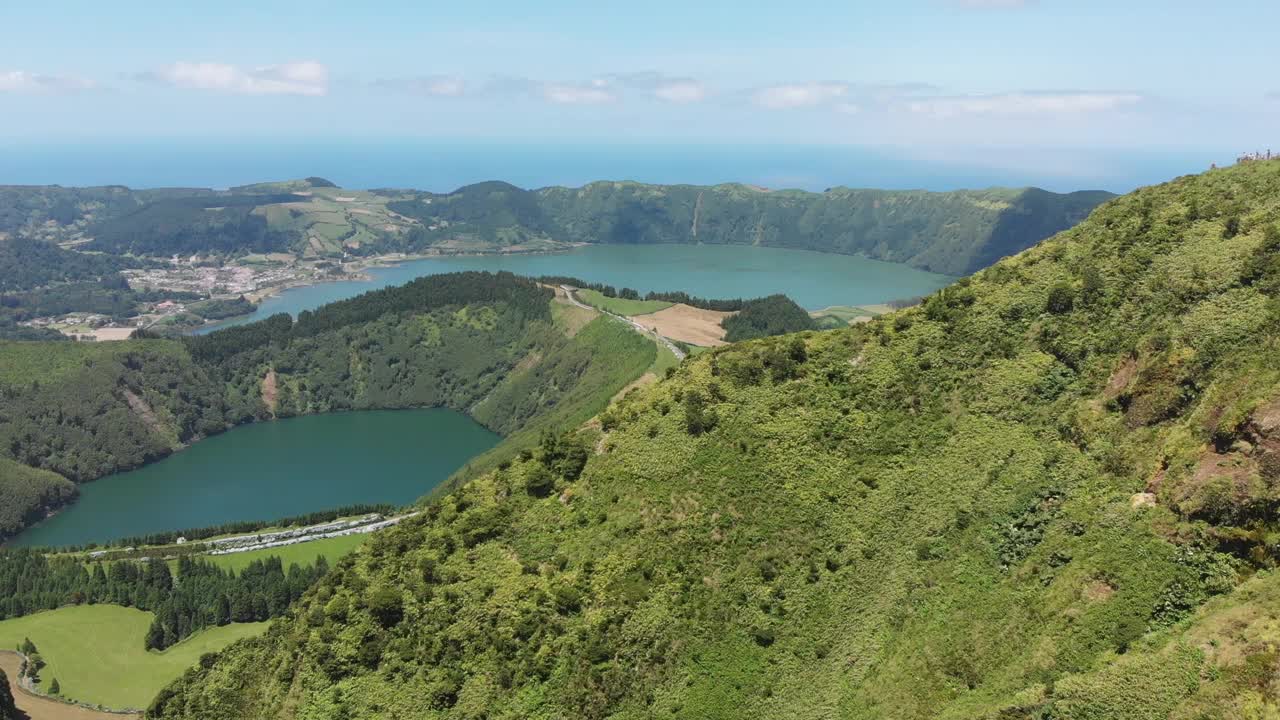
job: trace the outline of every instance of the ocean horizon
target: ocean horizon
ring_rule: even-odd
[[[1121,193],[1228,162],[1229,152],[1191,151],[1082,151],[1074,149],[975,149],[955,150],[802,145],[502,142],[405,139],[353,140],[294,139],[286,140],[210,139],[44,142],[0,141],[0,185],[31,185],[225,188],[257,182],[319,176],[351,189],[406,188],[445,192],[479,181],[502,180],[524,188],[579,185],[598,180],[704,185],[730,182],[818,191],[837,186],[941,191],[968,188],[1035,186],[1058,192],[1101,189]]]

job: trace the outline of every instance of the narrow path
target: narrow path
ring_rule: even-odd
[[[665,345],[675,356],[678,360],[683,361],[686,357],[686,353],[667,338],[657,333],[652,331],[630,318],[612,313],[606,310],[588,305],[580,301],[576,296],[576,289],[567,285],[561,285],[561,289],[564,290],[569,301],[578,307],[602,313],[625,323],[641,334],[651,338]]]
[[[134,713],[115,713],[93,710],[89,708],[62,702],[33,693],[19,683],[19,671],[22,661],[17,653],[6,651],[0,651],[0,668],[7,674],[16,705],[28,720],[136,720],[142,716]]]

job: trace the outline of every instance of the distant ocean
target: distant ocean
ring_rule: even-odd
[[[174,186],[222,188],[261,181],[320,176],[348,188],[412,188],[443,192],[474,182],[498,179],[528,188],[556,185],[579,185],[595,180],[635,180],[643,182],[705,184],[740,182],[775,188],[795,188],[819,191],[834,186],[940,190],[1002,186],[1035,186],[1057,191],[1100,189],[1120,192],[1206,169],[1211,162],[1228,160],[1208,152],[1117,152],[1063,149],[1045,150],[975,149],[952,151],[888,148],[742,145],[554,143],[414,140],[163,140],[156,141],[39,143],[0,142],[0,184],[125,185],[137,188]]]

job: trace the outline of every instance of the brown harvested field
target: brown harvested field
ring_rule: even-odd
[[[101,342],[106,341],[118,341],[127,340],[136,329],[131,327],[119,328],[96,328],[90,331],[97,341]]]
[[[633,316],[629,319],[670,339],[705,347],[713,347],[727,344],[724,340],[725,329],[720,325],[723,319],[735,313],[700,309],[684,304],[676,304],[668,308],[651,314]]]
[[[25,713],[29,720],[137,720],[141,715],[102,712],[60,702],[28,693],[17,684],[21,661],[17,654],[10,652],[0,652],[0,667],[9,678],[11,689],[18,709]]]

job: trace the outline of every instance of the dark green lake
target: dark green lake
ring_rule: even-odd
[[[154,464],[82,485],[79,502],[18,536],[11,544],[19,546],[76,545],[169,530],[210,526],[232,521],[275,519],[353,504],[374,503],[406,504],[424,495],[475,456],[495,446],[501,439],[463,414],[443,409],[366,411],[310,416],[243,426],[205,440]]]
[[[807,309],[816,310],[830,306],[876,304],[928,294],[956,280],[952,277],[856,256],[754,246],[660,244],[656,245],[590,245],[567,252],[546,254],[457,256],[416,260],[369,270],[370,280],[325,283],[288,290],[265,300],[255,313],[225,324],[255,321],[281,312],[294,314],[378,288],[406,283],[419,276],[464,271],[507,271],[526,276],[559,275],[643,291],[683,291],[706,298],[755,298],[782,292]],[[200,330],[205,333],[226,324]]]

